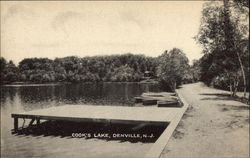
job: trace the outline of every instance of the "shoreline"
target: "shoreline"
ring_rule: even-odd
[[[24,82],[26,83],[17,83],[5,84],[1,84],[0,86],[3,87],[16,87],[31,86],[49,86],[56,85],[71,84],[69,83],[64,82],[52,83],[28,83]]]
[[[0,86],[7,87],[12,87],[29,86],[44,86],[57,85],[74,84],[84,84],[101,83],[132,83],[147,84],[147,83],[150,84],[155,84],[160,83],[156,80],[152,81],[147,81],[143,80],[141,81],[130,81],[132,82],[126,81],[122,82],[108,81],[90,82],[59,82],[43,83],[27,82],[16,82],[5,84],[0,84]]]

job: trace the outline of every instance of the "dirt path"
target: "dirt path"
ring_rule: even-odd
[[[249,106],[245,104],[231,100],[228,95],[228,92],[207,87],[202,83],[196,83],[194,84],[188,84],[183,86],[179,91],[190,105],[190,106],[184,115],[177,128],[170,139],[167,145],[162,153],[161,158],[249,158]]]

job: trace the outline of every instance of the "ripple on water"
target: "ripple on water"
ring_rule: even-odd
[[[17,87],[1,87],[1,119],[4,123],[1,127],[1,156],[4,158],[21,157],[19,158],[38,157],[48,158],[63,157],[72,157],[79,158],[84,156],[87,157],[102,157],[105,155],[109,155],[109,157],[129,157],[138,156],[139,153],[144,154],[151,147],[153,143],[132,142],[115,140],[95,139],[75,139],[68,137],[57,136],[43,133],[34,135],[30,134],[15,135],[11,134],[11,130],[13,127],[13,121],[10,117],[11,113],[16,112],[20,112],[45,108],[53,106],[59,106],[67,103],[82,104],[97,104],[108,105],[106,104],[125,106],[133,106],[133,97],[138,96],[147,91],[160,91],[157,84],[119,83],[103,83],[103,86],[99,85],[70,84],[68,85],[53,85],[30,87],[25,86]]]

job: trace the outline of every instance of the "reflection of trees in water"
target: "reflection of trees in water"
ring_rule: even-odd
[[[1,106],[2,110],[6,112],[13,111],[13,110],[16,111],[23,111],[22,100],[20,96],[21,96],[20,93],[19,88],[9,88],[5,89],[1,89]],[[3,90],[5,91],[2,91]]]
[[[1,102],[5,102],[7,99],[11,101],[13,101],[15,96],[16,96],[16,94],[19,88],[13,88],[5,87],[1,87],[0,90]]]
[[[15,95],[18,95],[20,98],[20,102],[25,106],[38,106],[36,107],[43,106],[41,107],[54,106],[60,104],[93,104],[98,105],[96,104],[105,105],[133,105],[133,98],[140,95],[146,91],[160,91],[160,90],[157,84],[151,84],[129,83],[115,83],[93,83],[71,84],[60,85],[46,86],[37,86],[29,87],[31,86],[14,88],[15,87],[7,88],[3,89],[1,95],[1,102],[6,103],[6,98],[10,97],[10,100],[14,100]]]
[[[128,85],[126,84],[124,89],[125,89],[124,93],[125,91],[125,99],[128,100],[129,100],[128,95]]]
[[[47,101],[52,100],[52,99],[54,95],[55,89],[54,91],[54,86],[37,86],[35,87],[20,87],[20,95],[22,99],[22,101],[30,103],[38,102],[43,101]]]

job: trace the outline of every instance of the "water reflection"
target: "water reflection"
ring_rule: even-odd
[[[68,84],[62,85],[40,86],[6,87],[1,87],[1,102],[4,106],[9,101],[7,100],[14,101],[19,98],[19,100],[26,110],[37,108],[45,104],[53,102],[55,106],[59,104],[84,104],[119,105],[124,105],[129,106],[133,105],[133,97],[140,95],[144,92],[149,91],[155,92],[160,90],[157,84],[150,84],[128,83],[100,83],[94,84],[88,83],[90,84]]]
[[[68,132],[62,134],[53,132],[54,123],[49,122],[41,124],[40,128],[29,130],[27,129],[20,132],[18,136],[12,135],[11,130],[13,127],[13,120],[10,113],[27,111],[31,110],[63,105],[66,104],[90,104],[122,106],[133,106],[134,102],[133,97],[141,95],[141,93],[148,91],[156,92],[161,91],[157,84],[121,83],[99,83],[95,84],[76,84],[54,85],[44,86],[46,85],[32,86],[4,87],[0,87],[1,93],[1,157],[62,157],[82,157],[85,153],[89,157],[103,157],[103,147],[107,150],[113,150],[106,153],[112,152],[115,157],[122,157],[122,154],[128,154],[127,152],[123,152],[124,149],[129,150],[130,157],[137,156],[138,150],[143,151],[147,151],[152,143],[142,143],[136,139],[136,143],[130,143],[134,140],[124,142],[120,145],[110,140],[108,144],[102,141],[104,140],[88,139],[89,140],[81,139],[66,139],[69,137],[61,137]],[[46,131],[50,131],[50,135],[45,136],[44,129],[45,127]],[[59,140],[57,136],[52,135],[57,135],[61,138]],[[97,128],[105,128],[101,126]],[[117,127],[122,128],[122,126],[118,126]],[[56,123],[59,125],[62,123]],[[84,131],[85,128],[80,131]]]

